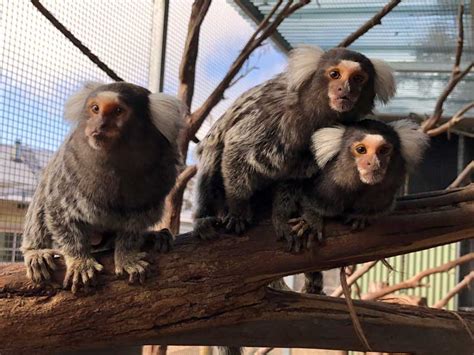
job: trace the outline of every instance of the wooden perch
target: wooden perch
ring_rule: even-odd
[[[474,237],[474,184],[465,188],[448,190],[408,197],[399,201],[397,210],[364,231],[351,233],[347,227],[328,222],[326,242],[313,252],[294,254],[286,253],[284,244],[275,240],[273,231],[268,222],[262,223],[240,237],[226,235],[209,242],[200,241],[185,233],[178,237],[173,252],[155,257],[152,276],[144,286],[130,286],[123,280],[117,280],[113,274],[112,256],[108,254],[98,257],[105,267],[96,292],[86,296],[76,296],[56,288],[38,288],[28,283],[23,265],[14,264],[0,267],[0,351],[1,355],[45,352],[136,344],[191,345],[226,345],[303,347],[363,350],[353,330],[345,301],[338,298],[303,295],[269,290],[265,287],[270,281],[285,275],[331,268],[374,260],[428,248]],[[372,302],[354,301],[355,308],[372,349],[376,351],[399,352],[407,351],[467,354],[473,347],[465,325],[474,331],[474,314],[460,313],[464,323],[453,313],[441,310],[397,306]],[[64,270],[57,270],[56,281],[61,282]],[[418,338],[412,334],[424,334]]]

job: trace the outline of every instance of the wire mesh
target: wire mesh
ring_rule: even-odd
[[[29,1],[0,1],[0,33],[2,45],[0,49],[0,262],[21,260],[21,254],[18,250],[21,240],[23,217],[36,185],[41,170],[68,132],[68,126],[63,120],[63,106],[66,98],[88,80],[110,82],[108,77],[82,54],[37,11]],[[88,0],[84,2],[49,0],[42,2],[55,16],[96,54],[119,73],[125,80],[147,87],[153,10],[153,0],[121,1],[98,1]]]

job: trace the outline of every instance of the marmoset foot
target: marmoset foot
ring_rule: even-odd
[[[65,279],[64,277],[63,287],[67,289],[67,288],[71,287],[72,293],[77,293],[81,287],[82,287],[85,292],[89,292],[91,286],[95,280],[97,272],[102,272],[103,266],[97,262],[94,258],[90,257],[73,257],[66,255],[64,256],[67,269]]]

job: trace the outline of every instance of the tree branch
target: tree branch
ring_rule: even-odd
[[[474,160],[470,162],[456,178],[447,188],[448,189],[456,188],[460,186],[470,175],[474,169]]]
[[[426,132],[431,137],[439,135],[445,132],[450,132],[451,128],[458,124],[460,122],[464,119],[464,114],[473,108],[474,108],[474,102],[471,102],[462,107],[459,111],[455,113],[451,119],[439,126],[435,128],[431,129]]]
[[[175,184],[170,192],[167,196],[165,202],[165,206],[164,215],[160,224],[160,228],[167,228],[174,234],[178,233],[179,229],[179,225],[180,219],[178,218],[181,212],[184,191],[189,181],[196,175],[197,171],[197,165],[193,165],[185,168],[178,176]]]
[[[365,263],[360,267],[356,269],[354,273],[350,275],[347,279],[347,283],[349,287],[352,285],[361,277],[371,269],[375,266],[378,261],[376,260],[377,261],[372,261]],[[339,286],[332,292],[331,297],[339,297],[343,294],[343,290],[341,286]]]
[[[474,260],[474,252],[465,255],[442,265],[437,267],[431,268],[423,271],[415,275],[409,279],[393,285],[385,287],[377,291],[372,292],[362,295],[362,300],[375,300],[379,298],[397,291],[405,289],[419,287],[422,279],[433,274],[438,273],[445,272],[461,264]]]
[[[196,65],[199,47],[200,29],[211,3],[211,0],[195,0],[192,6],[191,14],[188,26],[188,30],[179,71],[179,78],[180,82],[178,90],[178,98],[190,108],[191,108],[195,84],[195,77]]]
[[[423,131],[427,132],[433,129],[439,121],[443,113],[443,105],[449,95],[463,77],[469,73],[474,65],[472,61],[464,71],[460,71],[460,65],[463,48],[464,35],[463,26],[464,5],[460,3],[458,13],[458,34],[456,51],[455,58],[450,79],[442,93],[440,95],[436,103],[434,111],[431,117],[422,124]]]
[[[339,43],[338,47],[348,47],[359,38],[362,36],[372,28],[377,25],[381,25],[381,19],[393,10],[402,0],[391,0],[388,4],[384,6],[381,10],[370,19],[358,29]]]
[[[235,60],[227,73],[222,80],[202,105],[191,114],[187,134],[188,140],[195,135],[210,112],[222,98],[226,89],[240,70],[245,62],[253,51],[261,45],[264,40],[271,36],[283,20],[302,7],[309,3],[309,0],[301,0],[294,4],[292,0],[290,0],[279,13],[275,15],[274,20],[270,23],[270,19],[276,12],[282,1],[277,2],[272,10],[262,22],[249,40],[245,45],[240,54]]]
[[[123,79],[117,74],[107,65],[101,60],[71,32],[52,14],[49,10],[45,8],[39,0],[31,0],[31,2],[42,15],[62,34],[77,48],[88,58],[110,77],[112,80],[119,81],[123,81]]]
[[[462,290],[467,287],[470,287],[470,283],[474,280],[474,271],[471,271],[469,274],[464,277],[462,281],[458,283],[455,287],[448,292],[446,296],[433,305],[433,308],[437,308],[440,309],[445,307],[450,300],[452,298]]]
[[[289,295],[264,290],[267,284],[282,276],[355,264],[415,251],[474,237],[474,186],[407,197],[400,200],[394,213],[384,217],[364,231],[353,233],[345,226],[329,222],[327,226],[327,239],[316,251],[297,254],[286,253],[285,245],[276,241],[270,222],[263,222],[240,237],[224,235],[212,242],[202,242],[185,233],[177,238],[174,251],[153,258],[152,275],[146,285],[133,287],[114,277],[113,256],[109,253],[97,257],[104,267],[96,293],[87,297],[79,297],[55,287],[45,288],[33,286],[26,279],[24,266],[15,264],[0,267],[0,353],[53,352],[58,350],[114,345],[161,343],[171,345],[195,344],[206,345],[282,346],[351,349],[361,349],[360,342],[353,333],[344,299]],[[470,344],[462,323],[449,312],[372,303],[354,302],[358,316],[372,348],[377,351],[429,350],[438,345],[440,352],[450,346],[454,353],[461,353]],[[59,267],[54,278],[60,285],[65,268]],[[324,325],[325,332],[314,332],[315,320]],[[473,327],[473,315],[463,315],[469,327]],[[408,334],[423,332],[423,342]]]

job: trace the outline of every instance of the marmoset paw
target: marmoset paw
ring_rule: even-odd
[[[289,243],[288,246],[289,251],[299,252],[303,249],[312,249],[315,245],[317,239],[317,243],[321,243],[323,240],[323,228],[322,224],[310,224],[302,217],[297,218],[289,219],[288,224],[291,226],[289,239],[287,239]]]
[[[24,259],[27,271],[27,277],[35,283],[39,283],[51,280],[52,271],[56,269],[56,266],[53,259],[54,255],[54,251],[51,249],[41,249],[37,250],[29,250],[24,252]]]
[[[218,234],[216,229],[223,223],[218,217],[204,217],[202,218],[198,218],[194,221],[192,234],[193,236],[201,239],[206,240],[214,239]]]
[[[158,231],[153,231],[147,232],[147,237],[151,237],[153,241],[153,249],[158,252],[161,253],[165,253],[169,252],[172,248],[173,247],[174,237],[172,233],[166,228],[165,228]]]
[[[232,233],[238,234],[239,235],[244,233],[248,228],[250,224],[249,220],[243,217],[234,215],[233,214],[229,214],[224,218],[223,223],[227,232]]]
[[[97,273],[103,270],[103,266],[97,262],[94,258],[90,257],[85,257],[79,258],[65,255],[65,261],[67,269],[65,279],[64,277],[63,287],[67,289],[67,288],[71,287],[72,293],[77,293],[81,287],[82,287],[85,292],[90,292],[90,286],[94,283]]]
[[[351,230],[354,231],[358,231],[362,230],[366,228],[370,225],[370,221],[368,217],[347,217],[344,222],[344,224],[351,226]]]
[[[144,284],[150,264],[150,263],[144,259],[147,257],[147,253],[143,252],[132,252],[124,254],[120,253],[118,256],[116,251],[115,260],[115,272],[118,277],[122,277],[128,273],[129,277],[128,283],[133,284],[140,282],[140,284]]]

